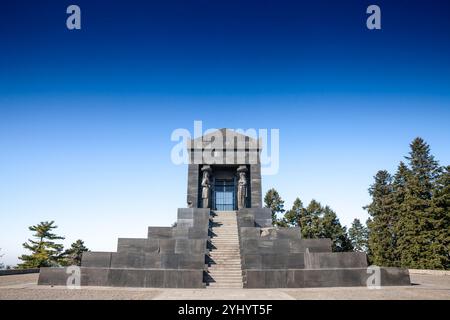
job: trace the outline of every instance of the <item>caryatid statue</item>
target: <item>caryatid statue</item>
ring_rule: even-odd
[[[237,171],[239,175],[238,186],[237,198],[238,202],[238,209],[242,209],[246,207],[247,189],[247,183],[246,174],[247,168],[244,166],[240,166]]]
[[[202,191],[202,207],[205,208],[210,208],[211,190],[210,180],[209,179],[211,170],[210,166],[204,166],[202,169],[203,174],[202,183],[201,181]]]

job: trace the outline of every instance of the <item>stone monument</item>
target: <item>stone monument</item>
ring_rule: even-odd
[[[270,209],[262,207],[260,151],[262,146],[261,141],[228,129],[222,129],[189,141],[187,146],[189,153],[187,196],[188,208],[179,208],[176,227],[149,227],[147,238],[137,239],[119,238],[116,252],[87,252],[83,254],[81,266],[81,285],[92,286],[189,288],[221,287],[230,288],[286,288],[352,286],[366,286],[371,280],[372,273],[376,273],[380,286],[397,285],[410,285],[408,269],[382,268],[368,269],[366,253],[354,252],[339,253],[331,252],[331,239],[301,239],[299,228],[273,228]],[[41,268],[39,279],[40,285],[65,285],[69,276],[67,268]]]

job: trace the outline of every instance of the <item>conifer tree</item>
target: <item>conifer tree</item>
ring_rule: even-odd
[[[372,201],[369,205],[365,207],[370,215],[371,219],[368,225],[369,231],[369,243],[371,256],[370,259],[375,265],[384,266],[395,266],[397,262],[395,245],[393,241],[393,235],[395,226],[393,224],[393,217],[395,214],[393,196],[392,176],[386,170],[381,170],[374,177],[375,181],[369,189],[369,193],[372,197]]]
[[[0,269],[4,269],[4,264],[0,262]],[[0,254],[0,258],[4,257],[3,256],[3,254]],[[1,247],[0,250],[1,252]]]
[[[272,213],[272,223],[275,227],[278,223],[278,221],[277,214],[285,212],[284,206],[284,202],[277,191],[273,188],[269,190],[268,190],[264,198],[265,207],[271,209]]]
[[[313,199],[304,211],[304,215],[300,219],[303,230],[301,230],[302,236],[305,238],[318,238],[322,236],[321,227],[322,229],[321,222],[321,216],[322,218],[324,208],[322,206],[319,202]]]
[[[434,229],[439,223],[435,218],[435,213],[432,205],[433,191],[435,184],[440,172],[440,169],[437,162],[431,154],[429,145],[421,138],[416,138],[410,145],[411,150],[408,157],[404,157],[409,161],[410,172],[407,179],[403,213],[399,222],[399,228],[401,235],[398,239],[398,251],[400,255],[400,264],[402,267],[415,268],[436,268],[438,264],[436,260],[436,255],[435,251],[441,245],[433,237],[435,233]]]
[[[286,212],[284,216],[284,220],[285,220],[288,226],[296,227],[300,227],[301,225],[301,219],[305,209],[304,209],[302,201],[297,197],[294,202],[292,208]]]
[[[77,266],[81,266],[81,260],[83,252],[86,252],[90,250],[84,245],[84,241],[80,240],[75,241],[77,242],[72,243],[70,248],[64,251],[63,256],[62,254],[61,264],[64,266],[70,266],[74,265]]]
[[[433,212],[431,235],[432,241],[430,248],[434,257],[429,263],[432,266],[437,269],[450,269],[450,166],[442,168],[442,172],[436,181],[436,187],[433,195],[431,212]]]
[[[342,226],[336,214],[328,205],[323,208],[323,215],[320,221],[319,238],[330,238],[332,241],[332,252],[341,252],[352,251],[353,247],[347,233],[346,227]]]
[[[368,251],[368,231],[367,227],[363,225],[360,221],[360,220],[355,218],[352,223],[351,228],[349,228],[348,232],[349,238],[355,251],[358,252],[363,252],[367,253]]]
[[[31,255],[23,255],[18,258],[24,262],[20,264],[17,267],[23,269],[34,268],[57,266],[60,255],[63,249],[63,245],[54,242],[53,240],[63,240],[64,238],[52,233],[52,230],[57,228],[53,221],[45,221],[33,226],[29,226],[29,230],[35,232],[34,236],[37,240],[30,240],[22,245],[26,249],[31,251]]]

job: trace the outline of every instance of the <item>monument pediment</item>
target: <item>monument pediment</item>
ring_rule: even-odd
[[[187,144],[187,148],[192,150],[197,149],[216,149],[221,147],[228,150],[262,150],[262,139],[258,139],[256,130],[236,130],[225,128],[209,131],[203,136],[188,140]]]

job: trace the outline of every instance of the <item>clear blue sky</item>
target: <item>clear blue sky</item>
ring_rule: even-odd
[[[2,3],[0,13],[0,215],[2,230],[0,234],[1,261],[12,265],[23,251],[21,245],[31,235],[26,227],[44,220],[56,220],[59,233],[66,236],[66,246],[81,237],[92,250],[115,250],[117,237],[145,237],[148,225],[169,225],[176,220],[176,208],[185,206],[187,168],[172,164],[170,135],[175,128],[193,129],[193,120],[202,120],[205,128],[280,128],[280,169],[278,175],[263,177],[263,191],[277,187],[289,208],[297,195],[306,203],[313,198],[331,206],[346,226],[356,217],[366,220],[368,214],[361,208],[369,202],[367,190],[377,169],[393,170],[408,151],[410,141],[418,135],[424,138],[441,164],[450,164],[450,5],[448,1],[260,1],[217,0],[151,1],[13,1]],[[82,9],[82,31],[70,31],[65,28],[66,7],[74,2]],[[370,31],[365,28],[366,6],[375,3],[382,9],[382,31]]]

